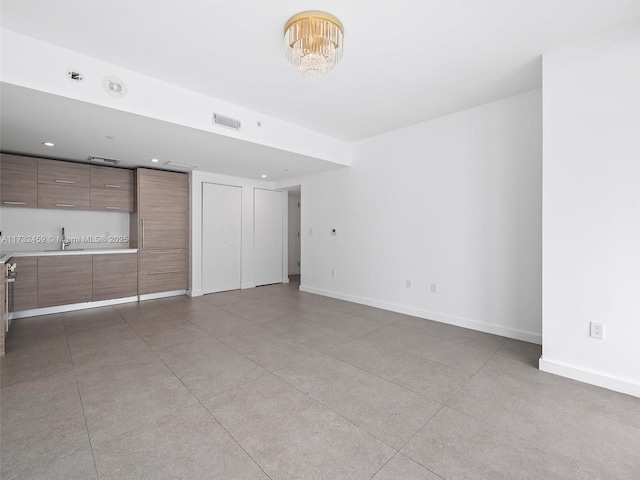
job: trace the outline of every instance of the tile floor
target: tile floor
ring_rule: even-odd
[[[640,400],[537,371],[539,346],[301,292],[293,283],[189,298],[180,297],[17,320],[9,331],[6,356],[1,359],[1,478],[6,479],[278,479],[365,480],[597,479],[640,480]]]

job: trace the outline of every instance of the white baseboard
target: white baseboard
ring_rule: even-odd
[[[185,295],[187,290],[174,290],[176,291],[171,291],[139,295],[139,299],[140,301],[156,299],[171,297],[176,296]]]
[[[301,285],[299,289],[304,292],[317,294],[383,309],[399,313],[410,315],[483,332],[498,335],[541,345],[542,343],[542,338],[541,334],[486,323],[468,319],[414,308],[370,299]]]
[[[248,283],[244,283],[241,285],[241,289],[245,289],[254,288],[256,287],[256,284],[252,282],[246,282]]]
[[[198,289],[200,290],[189,290],[187,291],[187,295],[191,297],[196,297],[204,295],[204,293],[202,289]]]
[[[13,320],[23,318],[27,318],[36,316],[67,312],[93,308],[116,305],[125,303],[138,302],[138,297],[134,296],[116,299],[106,300],[103,301],[87,302],[49,307],[40,308],[15,312],[12,313],[10,318]]]
[[[573,379],[579,381],[636,397],[640,397],[640,384],[626,380],[579,368],[554,361],[540,358],[539,363],[539,369],[542,371]]]
[[[282,281],[283,284],[290,283],[290,281],[288,277],[284,277]]]

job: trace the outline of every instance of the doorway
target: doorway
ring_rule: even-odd
[[[301,193],[300,186],[290,188],[287,193],[288,195],[288,273],[289,277],[296,276],[300,277],[301,269]]]

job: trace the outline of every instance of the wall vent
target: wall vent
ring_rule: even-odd
[[[120,160],[113,159],[109,158],[94,156],[89,156],[88,159],[89,161],[107,164],[114,165],[120,164]]]
[[[213,123],[219,125],[227,127],[236,130],[240,130],[241,126],[241,122],[238,120],[215,113],[213,115]]]

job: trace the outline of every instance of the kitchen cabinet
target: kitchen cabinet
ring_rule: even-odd
[[[2,206],[21,207],[29,207],[33,208],[37,207],[37,184],[38,160],[34,158],[7,154],[0,154],[0,201]]]
[[[37,257],[15,257],[14,261],[17,267],[17,272],[15,280],[11,285],[12,292],[10,296],[12,300],[12,305],[9,311],[20,311],[38,308],[37,295],[37,274]]]
[[[129,297],[137,295],[137,253],[120,254],[93,255],[92,263],[93,269],[93,290],[92,297],[93,301],[98,301],[119,298]]]
[[[90,166],[76,163],[43,159],[38,159],[38,208],[46,208],[80,210],[90,210]]]
[[[37,266],[37,302],[38,308],[77,303],[88,302],[92,300],[92,255],[85,255],[63,254],[59,255],[38,257]]]
[[[180,290],[188,288],[188,251],[184,249],[176,249],[174,250],[145,250],[139,252],[139,272],[138,291],[140,295],[159,292]]]
[[[3,270],[2,275],[0,275],[0,297],[2,300],[2,306],[0,314],[0,355],[5,355],[5,340],[6,334],[7,316],[9,308],[8,303],[8,295],[5,295],[6,283],[5,273],[4,270],[5,266],[4,264],[0,264]]]
[[[107,167],[91,166],[91,173],[90,210],[100,211],[132,212],[134,209],[134,171],[131,170]]]
[[[139,248],[139,262],[138,285],[139,294],[157,293],[167,291],[182,290],[188,288],[189,226],[189,190],[188,175],[181,173],[143,169],[138,169],[136,177],[137,189],[137,206],[135,214],[131,215],[131,246]]]
[[[90,206],[90,188],[78,187],[70,185],[38,184],[38,208],[49,208],[79,210],[89,210]]]

